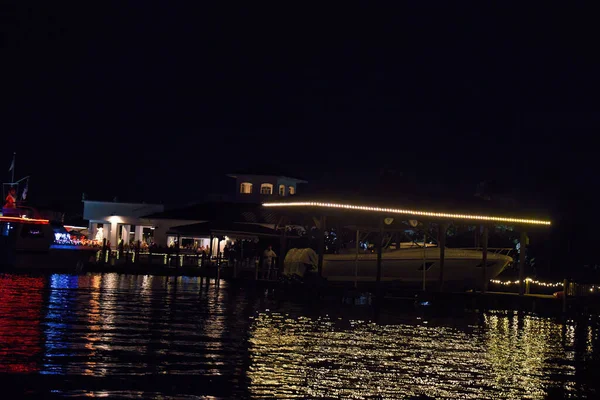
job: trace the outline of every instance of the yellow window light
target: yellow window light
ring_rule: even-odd
[[[400,214],[416,216],[472,220],[500,222],[522,224],[545,225],[549,226],[552,222],[541,220],[500,217],[477,215],[446,213],[425,211],[393,208],[386,208],[367,206],[334,203],[314,202],[275,202],[271,203],[264,203],[263,206],[268,207],[311,207],[330,208],[365,211],[393,214]]]

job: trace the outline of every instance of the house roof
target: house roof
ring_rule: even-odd
[[[254,223],[277,224],[280,212],[273,210],[266,209],[259,204],[247,203],[225,202],[207,202],[151,214],[143,217],[149,219],[168,219],[191,220],[224,221],[232,221],[244,223]]]
[[[240,176],[252,176],[270,178],[280,178],[292,181],[294,181],[297,183],[309,183],[305,180],[291,177],[286,175],[272,174],[261,174],[239,173],[233,173],[231,174],[227,174],[227,176],[233,178],[237,178]]]
[[[89,200],[85,199],[87,200],[82,200],[83,203],[92,203],[113,204],[119,204],[132,205],[153,206],[165,206],[161,203],[149,203],[141,201],[141,202],[126,201],[102,200]]]
[[[298,171],[293,168],[285,168],[277,164],[266,162],[259,162],[254,165],[248,167],[237,169],[230,174],[226,175],[230,177],[234,177],[239,175],[244,176],[254,175],[256,176],[285,177],[289,179],[293,179],[298,181],[298,183],[307,183],[305,179],[306,177],[297,173]]]

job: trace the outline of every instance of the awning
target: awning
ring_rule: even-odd
[[[261,225],[246,223],[203,222],[194,224],[177,226],[170,229],[166,234],[173,235],[202,237],[217,236],[228,236],[241,239],[252,239],[262,237],[279,237],[280,233],[274,229],[268,228]]]

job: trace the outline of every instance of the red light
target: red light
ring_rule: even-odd
[[[49,220],[43,219],[33,219],[17,217],[0,216],[0,221],[11,222],[21,222],[25,223],[42,224],[49,224]]]

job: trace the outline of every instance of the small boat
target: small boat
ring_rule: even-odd
[[[382,262],[381,281],[415,287],[421,286],[424,280],[426,285],[435,285],[439,283],[440,275],[440,249],[436,244],[427,243],[424,247],[423,243],[407,242],[402,244],[396,249],[383,249],[382,254]],[[349,251],[341,254],[325,254],[323,258],[322,276],[330,282],[342,282],[375,283],[377,273],[377,253],[361,251]],[[446,288],[466,289],[479,287],[483,278],[483,252],[479,249],[461,249],[445,248],[444,257],[444,284]],[[284,263],[284,275],[291,274],[301,275],[304,266],[315,271],[317,257],[313,249],[292,249],[286,256]],[[508,254],[512,249],[505,248],[501,249],[490,248],[487,255],[486,272],[486,279],[492,279],[498,276],[513,260]]]

